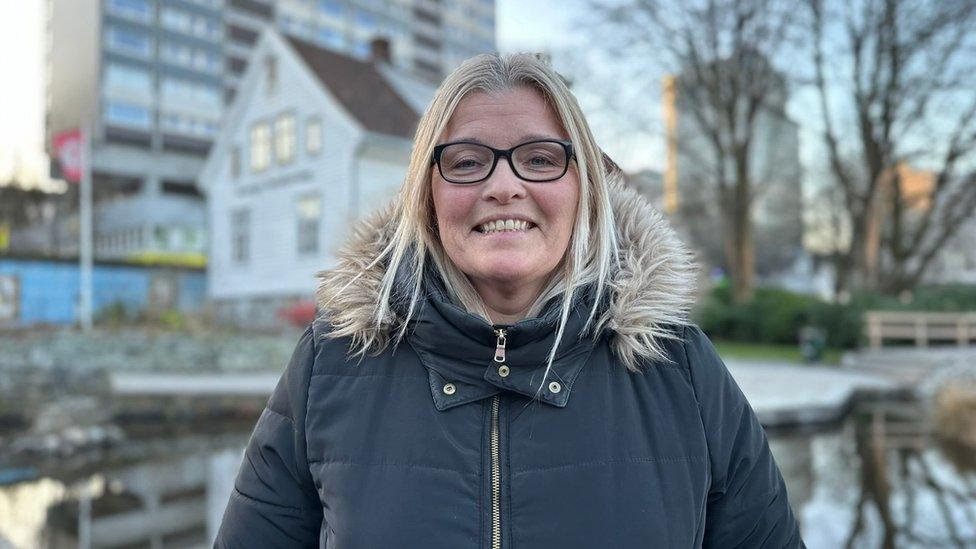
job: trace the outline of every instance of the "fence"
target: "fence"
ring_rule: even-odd
[[[976,340],[976,313],[970,312],[957,313],[896,311],[867,311],[865,315],[865,331],[870,343],[871,348],[880,348],[886,340],[909,340],[919,347],[926,347],[931,343],[955,343],[960,346],[965,346]]]

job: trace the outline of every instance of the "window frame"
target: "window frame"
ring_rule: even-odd
[[[306,119],[304,136],[305,142],[305,151],[307,155],[312,157],[319,156],[324,148],[324,141],[322,117],[314,114]],[[314,142],[316,146],[312,147],[313,140],[309,137],[315,136]],[[313,132],[313,125],[315,129]]]
[[[252,223],[251,214],[251,209],[248,207],[241,207],[230,210],[230,231],[231,238],[230,247],[230,257],[232,264],[241,265],[249,263],[250,259],[250,253],[251,227]]]
[[[248,132],[248,168],[253,173],[262,173],[268,170],[271,166],[272,152],[272,128],[269,121],[263,119],[252,122]],[[258,130],[264,130],[265,138],[259,143],[257,138],[258,134]],[[264,161],[259,163],[255,161],[259,158],[256,152],[264,153],[260,156]]]
[[[276,115],[273,121],[272,134],[272,144],[274,161],[276,165],[283,166],[292,164],[297,160],[298,140],[298,132],[297,117],[294,110],[287,110]],[[283,127],[285,121],[290,120],[290,131]],[[285,157],[281,152],[286,150],[286,146],[289,154]]]
[[[295,202],[296,220],[296,235],[295,242],[297,255],[301,257],[314,256],[318,254],[321,244],[320,234],[324,202],[321,193],[316,192],[298,195]],[[309,200],[314,200],[316,211],[314,216],[305,216],[304,203]]]

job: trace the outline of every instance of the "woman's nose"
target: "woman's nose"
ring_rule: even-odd
[[[517,176],[512,170],[507,160],[500,157],[493,173],[485,182],[484,191],[484,198],[489,199],[494,199],[502,203],[506,203],[511,200],[517,197],[524,197],[526,191],[524,181]]]

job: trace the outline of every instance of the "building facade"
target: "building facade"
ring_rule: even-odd
[[[460,0],[451,3],[427,0],[48,0],[47,139],[61,131],[83,126],[91,133],[95,212],[94,240],[96,257],[104,259],[143,259],[203,264],[207,249],[206,206],[195,182],[224,120],[225,109],[237,94],[252,50],[263,28],[269,28],[364,59],[371,55],[370,41],[383,37],[392,66],[435,82],[467,56],[494,49],[494,0]],[[55,254],[76,254],[77,216],[70,211],[61,221],[66,238],[60,239]]]
[[[275,326],[283,309],[312,301],[316,272],[333,264],[334,254],[356,219],[391,200],[404,179],[418,117],[433,94],[433,86],[381,61],[365,61],[267,30],[254,50],[225,124],[200,175],[200,186],[206,190],[211,234],[208,273],[210,298],[220,319],[250,326]]]
[[[799,127],[786,113],[785,108],[788,97],[785,81],[775,76],[772,81],[779,83],[767,91],[766,99],[755,115],[748,161],[752,186],[752,218],[754,234],[756,271],[761,278],[790,267],[803,252],[803,209],[799,152]],[[694,85],[695,77],[689,73],[665,78],[663,93],[663,118],[666,132],[667,162],[662,184],[664,210],[673,216],[676,223],[699,252],[701,258],[709,267],[720,267],[724,260],[722,215],[716,180],[721,171],[729,181],[734,180],[734,167],[728,159],[722,160],[715,153],[712,136],[699,123],[693,109],[698,108],[687,100],[688,87]]]

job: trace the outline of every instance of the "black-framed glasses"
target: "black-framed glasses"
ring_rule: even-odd
[[[448,182],[456,184],[474,184],[485,180],[491,176],[500,156],[505,156],[514,174],[525,181],[534,182],[545,182],[557,180],[567,173],[570,158],[575,158],[572,143],[567,141],[545,139],[526,142],[509,149],[496,149],[483,144],[465,141],[441,144],[434,147],[432,163],[437,164],[440,175]]]

